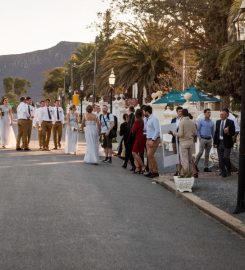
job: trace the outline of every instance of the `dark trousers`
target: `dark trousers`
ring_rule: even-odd
[[[134,159],[132,153],[133,144],[131,143],[125,143],[126,152],[125,155],[125,159],[124,164],[126,164],[127,166],[128,162],[129,160],[130,162],[133,168],[134,166],[135,168]]]
[[[118,156],[121,156],[123,148],[123,146],[124,138],[122,138],[119,144],[118,149]]]
[[[219,161],[219,167],[222,174],[230,173],[231,171],[231,164],[230,160],[231,148],[226,148],[223,142],[224,141],[220,141],[220,142],[217,149]]]

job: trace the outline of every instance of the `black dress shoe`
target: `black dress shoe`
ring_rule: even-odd
[[[206,167],[205,169],[204,167],[204,172],[212,172],[212,170]]]
[[[149,174],[145,174],[144,176],[150,178],[152,178],[153,173],[152,175],[152,173],[147,173]]]
[[[22,151],[22,148],[16,148],[16,151]]]
[[[29,148],[24,148],[24,151],[31,151],[31,149]]]
[[[127,168],[127,164],[124,163],[122,166],[122,168],[126,168],[125,169]]]
[[[159,177],[159,173],[152,173],[151,179],[152,178]]]
[[[107,156],[102,162],[107,163],[108,163],[109,159]]]
[[[224,178],[227,177],[227,173],[222,173],[222,175],[220,175]]]
[[[59,148],[55,147],[54,146],[53,150],[57,150]]]

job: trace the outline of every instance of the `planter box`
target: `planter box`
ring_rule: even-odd
[[[194,179],[195,181],[194,177],[186,178],[181,178],[178,176],[174,176],[174,180],[176,187],[176,189],[180,192],[192,192],[192,188],[194,184]]]

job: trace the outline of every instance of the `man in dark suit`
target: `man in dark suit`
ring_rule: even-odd
[[[135,110],[133,106],[130,106],[129,109],[127,127],[127,134],[125,137],[125,148],[126,146],[125,160],[122,166],[123,168],[127,168],[128,161],[130,160],[130,161],[132,168],[131,170],[134,171],[135,169],[134,160],[132,155],[132,151],[134,140],[133,133],[132,135],[131,130],[135,120],[135,116],[134,114]]]
[[[228,119],[228,114],[225,109],[220,112],[220,117],[221,119],[216,122],[216,129],[214,137],[214,147],[217,147],[218,155],[219,160],[220,174],[222,177],[226,177],[231,175],[231,167],[230,156],[234,141],[233,142],[233,137],[235,134],[235,126],[234,121]]]

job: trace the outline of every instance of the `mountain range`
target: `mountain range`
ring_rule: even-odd
[[[45,72],[55,67],[63,66],[65,62],[69,60],[71,55],[82,43],[76,42],[70,42],[62,41],[55,46],[48,49],[40,50],[21,54],[9,55],[4,55],[0,56],[0,96],[4,95],[3,94],[3,85],[2,80],[6,77],[23,77],[31,82],[31,88],[29,89],[27,94],[31,96],[35,101],[42,98],[43,86]]]

